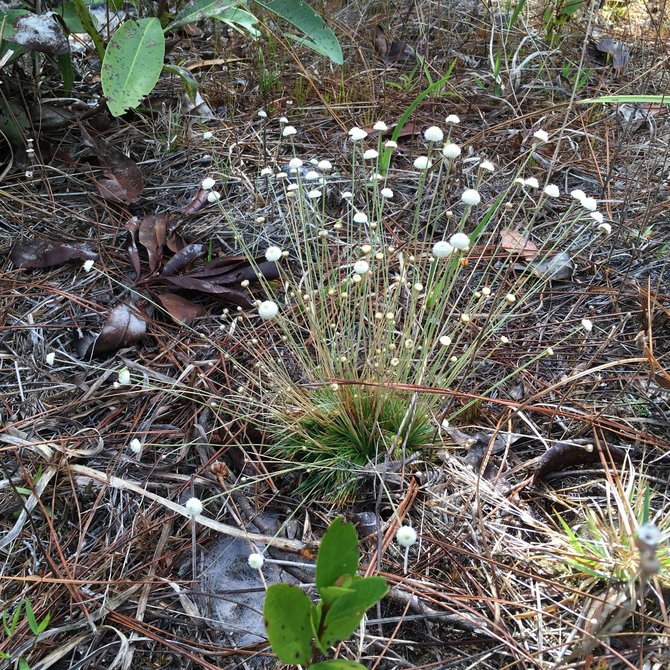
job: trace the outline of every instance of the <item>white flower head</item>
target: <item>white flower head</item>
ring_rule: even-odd
[[[479,165],[479,169],[493,173],[494,171],[495,173],[495,167],[494,165],[491,161],[487,160],[483,160],[485,161],[481,161]]]
[[[447,241],[442,240],[435,243],[432,249],[432,255],[436,258],[445,258],[450,256],[454,252],[454,247]]]
[[[416,170],[420,171],[424,171],[428,169],[432,166],[432,162],[430,160],[427,156],[418,156],[414,161],[413,166]]]
[[[368,218],[367,215],[363,212],[357,212],[354,214],[353,221],[356,223],[363,224],[368,222]]]
[[[267,300],[262,302],[258,307],[258,313],[259,317],[263,320],[268,320],[274,318],[278,314],[279,310],[278,304],[271,300]]]
[[[582,319],[581,322],[582,327],[588,332],[591,332],[593,328],[593,323],[591,320],[587,319]]]
[[[359,275],[363,275],[369,272],[370,268],[369,263],[364,260],[360,260],[353,264],[353,272]]]
[[[280,260],[282,256],[282,251],[280,247],[273,245],[267,248],[265,252],[265,257],[268,262],[276,262]]]
[[[439,338],[439,342],[441,346],[446,347],[450,346],[452,342],[452,338],[448,336],[444,335]]]
[[[453,114],[449,114],[445,119],[445,123],[452,125],[456,125],[460,123],[460,119],[457,115]]]
[[[142,449],[142,445],[141,441],[137,438],[133,438],[129,443],[129,447],[132,452],[136,454],[140,453]]]
[[[612,228],[610,224],[606,222],[604,222],[597,226],[598,231],[603,233],[606,235],[610,235],[612,231]]]
[[[548,142],[549,138],[549,136],[547,132],[543,130],[537,130],[532,136],[540,142],[544,143]]]
[[[439,127],[435,126],[431,126],[425,130],[424,135],[425,140],[429,142],[438,143],[443,141],[444,136],[443,132]]]
[[[216,180],[211,177],[206,177],[201,183],[201,188],[204,190],[211,190],[216,183]]]
[[[530,177],[530,178],[523,180],[523,185],[532,188],[536,189],[539,188],[539,184],[538,180],[534,177]]]
[[[129,368],[125,367],[118,371],[118,385],[129,385],[131,381],[130,377],[130,373]]]
[[[401,526],[398,530],[396,534],[396,539],[398,543],[403,547],[409,547],[417,542],[418,537],[416,531],[412,527],[408,526]]]
[[[308,190],[307,197],[310,199],[316,199],[321,198],[322,194],[321,190],[317,189],[313,189],[309,191]]]
[[[590,212],[589,216],[599,224],[603,223],[604,219],[603,213],[596,211],[593,212]]]
[[[552,198],[556,198],[560,196],[560,191],[558,186],[554,184],[548,184],[544,187],[543,191],[548,197]]]
[[[584,207],[588,212],[593,212],[597,210],[597,203],[595,199],[591,197],[585,197],[581,202],[582,207]]]
[[[195,497],[191,497],[185,502],[185,507],[189,515],[193,517],[198,515],[202,513],[203,509],[203,505],[200,499]]]
[[[294,157],[289,161],[288,166],[291,169],[297,169],[303,166],[303,162],[300,158]]]
[[[461,148],[456,144],[452,143],[448,143],[443,146],[442,152],[443,156],[448,159],[455,159],[461,155]]]
[[[353,196],[352,192],[348,191],[345,191],[341,193],[341,198],[347,200],[348,200],[354,197]]]
[[[379,173],[374,173],[370,175],[369,180],[372,182],[380,182],[384,180],[384,176]]]
[[[388,130],[388,126],[382,121],[378,121],[373,125],[373,130],[381,132],[385,132]]]
[[[662,538],[661,533],[655,524],[651,522],[647,522],[639,527],[636,534],[639,541],[648,548],[656,548],[661,541]]]
[[[392,189],[385,187],[380,190],[380,194],[385,198],[390,199],[394,197],[394,193]]]
[[[379,155],[377,150],[373,149],[369,149],[364,152],[363,156],[364,160],[369,160],[376,159]]]
[[[398,146],[397,142],[396,142],[392,140],[387,140],[389,141],[385,142],[384,147],[392,150],[397,148]]]
[[[45,359],[46,364],[50,366],[53,366],[55,361],[55,352],[50,352],[46,354]]]
[[[207,195],[207,200],[209,203],[213,203],[218,201],[219,199],[220,201],[221,196],[220,192],[216,191],[210,191]]]
[[[467,189],[461,194],[461,199],[463,203],[470,206],[474,206],[478,205],[481,201],[481,197],[478,191],[474,189]]]
[[[264,556],[259,553],[250,553],[247,560],[249,566],[254,569],[261,569],[265,561]]]
[[[308,181],[312,181],[320,179],[321,177],[320,173],[314,170],[310,170],[305,173],[304,178],[304,179]]]
[[[205,131],[202,136],[204,140],[209,140],[213,138],[213,132],[211,131]]]
[[[365,138],[369,134],[364,130],[356,126],[349,129],[348,133],[352,141],[356,142]]]
[[[267,177],[267,176],[271,176],[273,173],[272,168],[268,167],[264,167],[260,172],[260,176]]]
[[[320,160],[317,164],[317,168],[323,171],[328,171],[332,170],[333,167],[330,161],[326,160]]]
[[[260,109],[259,111],[258,109],[257,116],[260,118],[267,118],[267,116],[268,116],[266,111],[262,109]]]
[[[570,192],[571,197],[579,202],[582,202],[586,197],[586,195],[584,191],[580,189],[575,189]]]
[[[293,136],[297,134],[297,131],[295,127],[291,125],[287,125],[283,128],[282,132],[282,136],[284,137],[288,137]]]
[[[469,249],[470,245],[470,240],[469,236],[462,232],[458,232],[451,236],[449,243],[454,249],[461,251],[465,251]]]
[[[82,267],[85,272],[90,272],[94,265],[94,260],[90,259],[84,262]]]
[[[278,122],[282,125],[287,124],[288,122],[288,118],[285,116],[281,116],[278,120]]]

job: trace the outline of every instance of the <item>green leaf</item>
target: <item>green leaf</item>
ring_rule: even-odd
[[[260,37],[260,31],[254,26],[259,23],[257,18],[247,11],[237,8],[229,8],[224,12],[214,17],[218,20],[223,22],[230,26],[238,32],[243,33],[238,26],[241,26],[255,38]]]
[[[118,117],[125,113],[128,109],[136,107],[154,88],[162,70],[165,51],[165,40],[159,19],[147,18],[135,21],[131,20],[121,25],[116,31],[108,44],[101,70],[101,79],[102,87],[111,115]]]
[[[25,601],[25,605],[26,617],[31,631],[36,635],[38,634],[38,625],[30,602],[26,597]]]
[[[325,605],[329,605],[333,603],[336,599],[348,593],[352,593],[352,589],[336,586],[332,586],[328,587],[323,587],[320,591],[321,598]]]
[[[299,588],[285,584],[276,584],[269,587],[266,596],[263,613],[266,630],[271,647],[279,659],[285,664],[306,665],[312,656],[312,614],[313,606],[308,596]]]
[[[82,27],[92,40],[99,58],[104,60],[105,52],[105,48],[103,40],[96,27],[96,21],[83,0],[72,0],[72,8],[78,19]]]
[[[354,524],[346,523],[342,517],[337,517],[331,524],[324,536],[319,547],[316,564],[316,588],[323,597],[322,588],[336,586],[345,586],[340,578],[346,575],[353,575],[358,571],[360,556],[357,546],[358,539]]]
[[[63,87],[68,94],[72,92],[75,76],[71,58],[71,54],[62,55],[57,57],[58,66],[63,82]]]
[[[384,579],[380,577],[369,577],[353,582],[351,586],[353,593],[347,594],[337,599],[328,610],[325,616],[323,629],[320,639],[321,646],[330,647],[342,640],[346,639],[355,631],[366,611],[384,597],[388,591],[388,587]]]
[[[326,26],[322,18],[303,0],[254,0],[257,4],[284,19],[305,34],[304,38],[288,34],[285,36],[300,42],[318,53],[327,57],[334,63],[339,65],[343,64],[343,56],[340,44],[332,30]]]
[[[170,64],[165,64],[163,67],[163,71],[173,74],[179,77],[186,90],[188,96],[192,103],[195,103],[198,90],[197,81],[190,71],[182,67]]]
[[[310,665],[307,670],[366,670],[365,666],[357,662],[339,659],[332,659],[334,660],[329,660]]]
[[[670,105],[670,95],[666,94],[667,95],[611,95],[581,100],[577,101],[577,104],[618,103],[661,104]]]
[[[165,31],[172,30],[187,24],[194,23],[207,18],[219,18],[219,15],[227,12],[233,7],[240,4],[240,0],[196,0],[183,8],[170,24],[166,26]]]

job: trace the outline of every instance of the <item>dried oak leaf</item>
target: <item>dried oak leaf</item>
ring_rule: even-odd
[[[190,324],[198,318],[205,315],[206,311],[202,305],[193,302],[174,293],[165,292],[157,295],[160,302],[172,319],[179,325]]]
[[[93,356],[117,350],[141,340],[146,334],[146,322],[141,318],[126,304],[120,304],[113,308],[106,321],[100,334],[96,339],[92,351]]]
[[[42,239],[36,239],[16,244],[10,252],[10,259],[16,268],[30,269],[51,267],[59,265],[73,259],[82,260],[96,260],[98,256],[93,250],[89,243],[60,243]]]
[[[528,237],[517,230],[508,229],[501,232],[501,245],[504,250],[514,255],[518,255],[526,260],[531,260],[535,258],[538,252],[536,245],[529,241]]]
[[[145,247],[148,255],[150,272],[154,272],[159,266],[162,259],[163,249],[167,240],[167,229],[171,219],[170,214],[164,213],[163,214],[151,215],[145,217],[139,224],[138,238],[140,243]]]
[[[172,275],[163,277],[165,281],[181,288],[198,291],[204,293],[220,296],[230,303],[242,306],[244,308],[251,308],[253,304],[248,296],[241,292],[215,284],[209,281],[190,277],[185,275]]]
[[[177,252],[165,265],[162,270],[162,275],[170,275],[181,270],[187,265],[204,255],[207,247],[203,244],[193,243],[187,245]]]
[[[536,482],[544,478],[551,473],[578,465],[600,463],[601,459],[599,453],[588,440],[577,439],[570,442],[558,442],[547,450],[541,457],[537,468],[533,476],[533,481]],[[611,457],[615,462],[623,462],[626,452],[624,448],[609,446],[608,450]]]

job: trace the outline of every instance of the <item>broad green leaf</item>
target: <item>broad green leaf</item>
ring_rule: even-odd
[[[333,659],[331,660],[323,661],[309,666],[307,670],[366,670],[365,666],[357,662],[339,659]]]
[[[346,639],[355,631],[366,611],[384,597],[389,590],[384,579],[380,577],[368,577],[354,582],[351,586],[353,593],[342,596],[335,601],[326,613],[320,642],[323,647],[330,647],[342,640]]]
[[[339,65],[343,64],[343,56],[340,44],[332,30],[326,26],[322,18],[313,10],[311,6],[302,0],[254,0],[257,4],[283,18],[299,30],[304,33],[305,38],[294,36],[286,33],[286,36],[302,43],[316,52],[327,57],[334,63]]]
[[[283,663],[294,665],[306,665],[311,658],[313,633],[312,626],[312,614],[313,606],[308,596],[299,588],[286,584],[275,584],[268,588],[264,605],[263,616],[268,639],[274,652]]]
[[[108,44],[101,70],[101,80],[103,92],[107,99],[108,108],[113,116],[120,116],[131,108],[135,108],[154,88],[161,74],[165,50],[165,40],[159,20],[155,18],[147,18],[135,21],[130,19],[119,27]]]
[[[628,103],[649,104],[661,104],[670,105],[670,94],[664,95],[610,95],[576,101],[579,104],[615,103],[618,104]]]
[[[190,71],[182,67],[170,64],[165,64],[163,67],[163,71],[176,75],[180,78],[186,90],[188,96],[192,103],[195,103],[198,90],[197,81]]]
[[[317,589],[321,595],[323,587],[338,586],[344,586],[343,582],[337,580],[346,575],[353,575],[358,571],[360,556],[357,548],[358,540],[356,531],[353,524],[345,522],[342,517],[337,517],[331,524],[324,536],[319,547],[316,564],[316,583]]]
[[[59,14],[60,14],[68,30],[72,33],[88,33],[88,31],[80,18],[74,1],[68,0],[55,10]],[[91,22],[94,26],[98,23],[94,16],[89,14]]]
[[[240,26],[255,38],[260,37],[260,31],[254,26],[259,23],[257,18],[247,11],[237,8],[231,8],[214,17],[230,26],[238,32],[243,33],[244,31],[240,30]]]
[[[100,59],[104,59],[105,53],[105,48],[103,40],[96,27],[96,21],[83,0],[72,0],[72,8],[85,32],[89,35],[93,42],[97,53]]]
[[[185,6],[174,19],[173,21],[166,26],[165,31],[172,30],[187,24],[194,23],[207,18],[219,18],[220,14],[227,12],[232,8],[240,4],[240,0],[197,0]]]
[[[329,605],[333,603],[336,599],[348,593],[352,592],[351,588],[347,588],[336,586],[331,586],[329,587],[323,587],[320,591],[321,598],[325,605]]]
[[[64,90],[69,94],[73,88],[75,75],[70,53],[58,57],[57,59],[59,71],[62,77]]]

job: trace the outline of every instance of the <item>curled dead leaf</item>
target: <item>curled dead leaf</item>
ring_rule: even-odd
[[[83,261],[90,260],[96,260],[99,256],[94,252],[90,243],[70,243],[66,242],[60,243],[42,239],[35,239],[27,242],[17,243],[10,252],[10,259],[16,268],[30,269],[51,267],[59,265],[74,259]]]
[[[113,308],[106,321],[100,334],[96,339],[92,351],[93,356],[117,350],[141,340],[146,334],[146,322],[136,314],[134,310],[126,304],[120,304]]]
[[[587,440],[577,439],[570,442],[558,442],[547,450],[541,457],[537,468],[533,476],[533,481],[536,482],[546,477],[548,474],[579,465],[601,463],[599,451]],[[626,452],[622,447],[607,446],[611,459],[617,462],[623,462]]]
[[[518,230],[507,229],[501,232],[501,245],[503,249],[511,254],[520,256],[526,260],[531,260],[535,258],[538,252],[537,246]]]
[[[202,305],[193,302],[174,293],[165,292],[157,295],[160,302],[175,323],[181,325],[190,324],[198,318],[205,315],[206,311]]]

